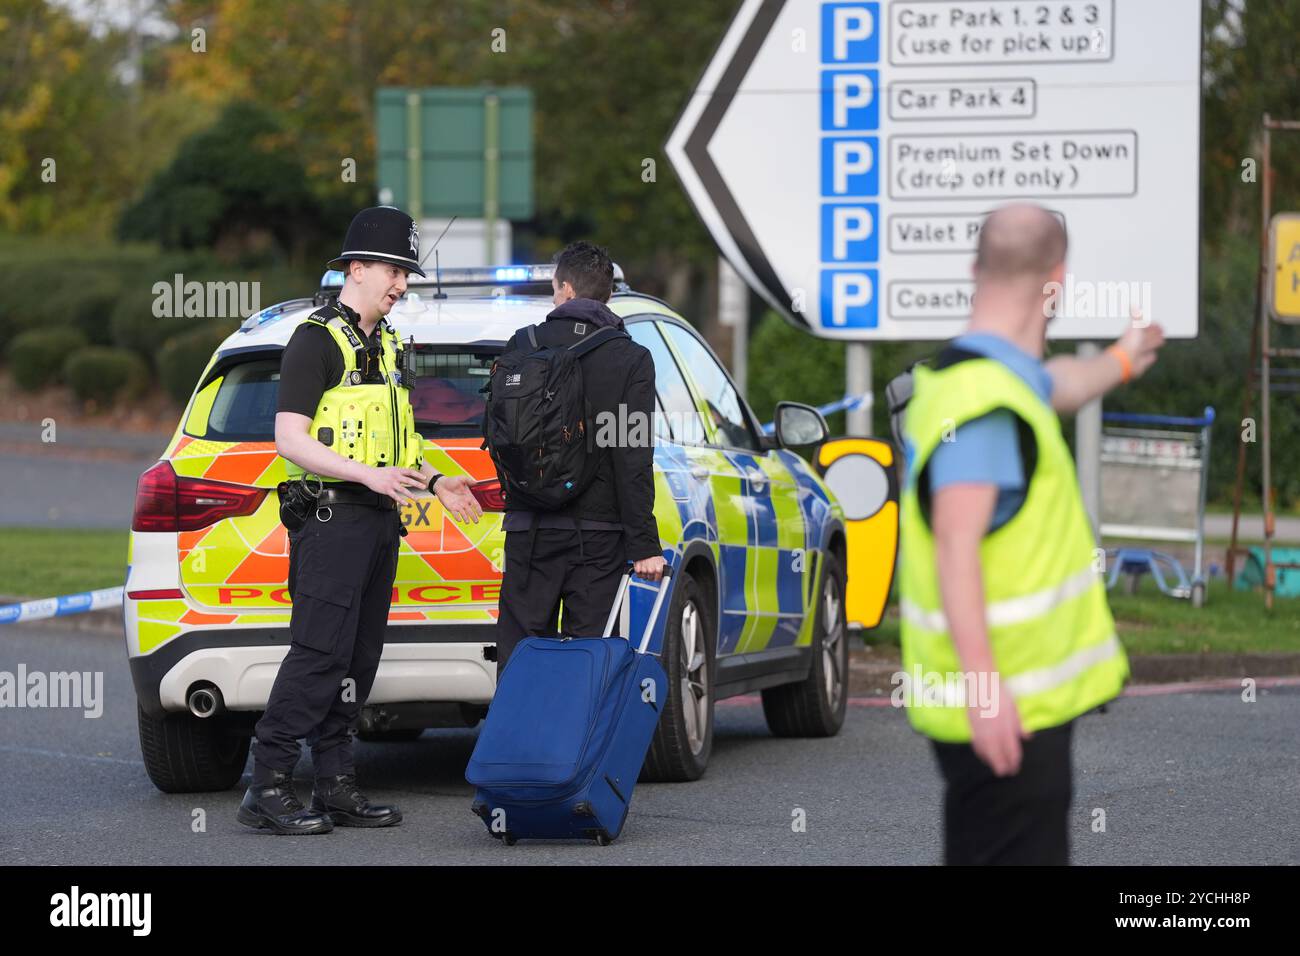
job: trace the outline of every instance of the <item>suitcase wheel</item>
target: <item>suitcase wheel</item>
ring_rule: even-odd
[[[611,845],[613,841],[611,837],[604,831],[598,831],[594,836],[596,844],[603,847]]]
[[[517,842],[517,838],[511,833],[507,831],[499,836],[505,846],[514,846]]]

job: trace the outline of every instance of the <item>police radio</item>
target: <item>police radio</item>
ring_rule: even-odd
[[[416,383],[415,348],[414,338],[412,334],[405,346],[397,349],[396,356],[397,367],[399,374],[399,383],[403,388],[412,389]]]

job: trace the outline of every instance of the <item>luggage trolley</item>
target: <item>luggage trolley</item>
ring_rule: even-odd
[[[1208,476],[1211,427],[1215,419],[1215,409],[1207,406],[1201,418],[1111,412],[1104,414],[1101,453],[1101,535],[1112,537],[1194,544],[1194,565],[1190,581],[1182,563],[1167,553],[1141,548],[1118,548],[1106,550],[1110,569],[1106,588],[1114,587],[1121,573],[1127,575],[1127,591],[1134,594],[1141,575],[1149,571],[1162,593],[1202,606],[1206,597],[1206,579],[1203,571],[1204,523]],[[1170,585],[1166,571],[1176,581]]]

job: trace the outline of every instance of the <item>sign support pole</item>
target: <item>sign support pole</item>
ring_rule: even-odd
[[[494,93],[489,93],[484,100],[484,200],[485,240],[485,265],[495,264],[495,227],[499,212],[500,166],[500,98]]]
[[[1273,287],[1275,263],[1272,246],[1272,175],[1271,148],[1273,131],[1300,132],[1300,121],[1274,119],[1266,112],[1262,120],[1262,157],[1260,264],[1257,287],[1257,304],[1250,362],[1247,374],[1242,428],[1252,415],[1253,381],[1258,373],[1260,407],[1260,435],[1262,464],[1261,501],[1263,524],[1264,577],[1263,586],[1266,611],[1273,610],[1278,569],[1300,570],[1300,562],[1274,561],[1273,542],[1275,535],[1275,500],[1272,471],[1271,426],[1272,363],[1274,358],[1300,358],[1300,349],[1273,347],[1271,343],[1271,322],[1277,318]],[[1234,507],[1232,534],[1227,560],[1229,584],[1233,584],[1236,556],[1250,550],[1238,544],[1238,529],[1245,476],[1244,442],[1239,452],[1237,474],[1233,495]],[[1256,356],[1260,362],[1257,374],[1255,366]]]
[[[872,374],[872,357],[870,344],[865,342],[849,342],[846,346],[846,394],[853,396],[860,395],[864,396],[861,403],[846,413],[846,431],[849,436],[867,437],[871,434],[873,413]]]
[[[718,256],[718,317],[720,324],[730,328],[732,337],[732,353],[730,367],[733,379],[740,393],[748,399],[747,382],[749,323],[749,289],[745,282],[723,256]]]
[[[1267,284],[1271,277],[1269,230],[1271,215],[1271,134],[1273,126],[1270,116],[1266,113],[1263,120],[1263,151],[1264,155],[1261,212],[1261,235],[1259,315],[1262,364],[1261,375],[1262,483],[1262,498],[1265,565],[1264,589],[1266,610],[1272,611],[1273,605],[1276,573],[1272,557],[1272,541],[1274,528],[1273,493],[1271,470],[1271,356],[1269,320],[1270,298]]]
[[[409,91],[406,98],[407,114],[407,181],[408,213],[418,223],[422,218],[422,164],[421,109],[421,97],[419,91]]]

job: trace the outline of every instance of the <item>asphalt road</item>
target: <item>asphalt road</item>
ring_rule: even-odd
[[[122,433],[101,429],[61,427],[55,432],[55,442],[43,443],[40,425],[33,423],[0,422],[0,469],[6,494],[0,497],[0,527],[130,528],[136,485],[139,475],[155,462],[166,446],[167,435]]]
[[[341,830],[315,838],[280,838],[247,830],[233,819],[242,790],[196,795],[164,795],[151,786],[140,761],[133,694],[121,638],[48,624],[0,627],[0,671],[103,671],[103,716],[87,719],[79,709],[21,709],[0,713],[0,864],[555,864],[920,864],[940,862],[939,782],[927,745],[910,730],[902,713],[876,702],[855,701],[842,734],[830,740],[782,741],[769,736],[755,698],[719,706],[714,756],[707,775],[696,783],[641,785],[622,838],[608,849],[585,844],[527,843],[508,848],[492,840],[469,810],[471,792],[462,775],[476,736],[474,731],[429,731],[415,744],[358,744],[358,772],[374,800],[399,804],[406,817],[401,827],[377,831]],[[1124,698],[1105,715],[1083,718],[1076,733],[1076,796],[1071,818],[1075,863],[1148,864],[1300,864],[1300,687],[1262,689],[1253,705],[1229,691]],[[302,794],[309,793],[310,768],[305,759],[297,769]],[[1105,810],[1105,833],[1092,831],[1095,809]],[[805,812],[806,833],[791,829],[797,809]],[[195,810],[204,810],[205,829],[194,832]]]

